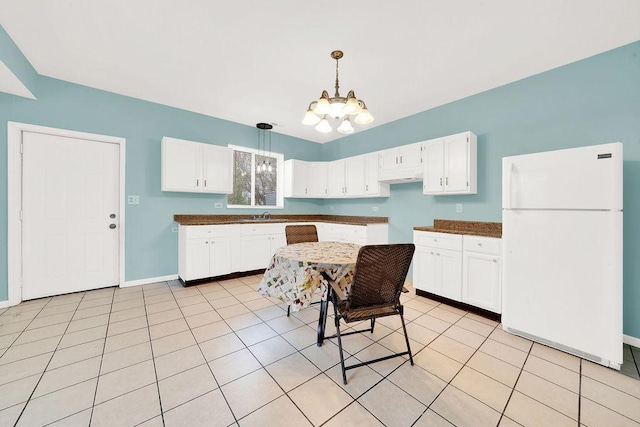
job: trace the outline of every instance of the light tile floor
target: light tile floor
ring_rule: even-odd
[[[319,311],[313,306],[287,318],[285,306],[254,292],[260,276],[237,279],[185,288],[176,281],[121,289],[112,288],[34,300],[0,312],[0,425],[190,426],[367,425],[408,426],[445,425],[468,426],[543,426],[582,425],[587,426],[640,425],[640,350],[625,345],[622,374],[504,332],[496,322],[417,296],[412,292],[403,295],[415,366],[400,358],[348,371],[348,386],[342,386],[338,349],[331,341],[317,348],[314,335]],[[403,350],[404,342],[399,317],[378,320],[374,333],[357,334],[343,338],[350,363]]]

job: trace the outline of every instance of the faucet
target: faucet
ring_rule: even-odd
[[[270,213],[267,211],[266,211],[262,214],[262,218],[265,219],[270,219]]]

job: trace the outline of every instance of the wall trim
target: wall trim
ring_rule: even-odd
[[[626,344],[628,344],[637,348],[640,348],[640,338],[635,337],[627,335],[623,335],[623,342]]]
[[[7,125],[8,138],[7,143],[7,176],[8,204],[7,215],[8,237],[8,269],[7,273],[8,293],[8,306],[16,305],[22,301],[22,226],[20,216],[22,201],[22,159],[21,154],[22,132],[29,132],[83,139],[88,139],[99,142],[119,144],[119,206],[120,212],[119,235],[119,263],[118,284],[123,284],[125,280],[125,168],[126,138],[88,133],[9,121]]]
[[[176,280],[178,279],[178,274],[174,274],[170,275],[148,278],[140,279],[137,280],[127,281],[120,285],[121,288],[130,287],[149,284],[165,281]]]
[[[10,305],[9,300],[3,300],[5,301],[0,301],[0,309],[5,308],[7,308],[11,306],[11,303]]]

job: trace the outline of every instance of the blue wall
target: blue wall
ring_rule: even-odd
[[[412,226],[431,224],[434,218],[491,221],[501,221],[501,157],[510,155],[618,141],[623,142],[625,151],[624,192],[625,227],[624,258],[624,333],[640,338],[640,197],[640,99],[640,41],[596,56],[329,143],[321,145],[273,133],[273,151],[283,152],[287,158],[331,160],[469,130],[478,135],[478,194],[467,196],[424,196],[420,183],[392,185],[390,198],[343,200],[338,199],[320,200],[286,199],[284,213],[321,213],[373,215],[372,207],[380,208],[375,214],[390,217],[390,241],[395,242],[412,240]],[[256,128],[52,79],[37,76],[37,101],[0,93],[0,124],[14,121],[127,138],[126,194],[140,195],[140,205],[126,205],[126,281],[173,274],[177,273],[177,235],[171,231],[173,213],[230,213],[235,211],[214,208],[214,202],[226,202],[225,195],[203,195],[183,193],[164,193],[160,191],[160,140],[166,136],[223,145],[228,143],[253,147],[257,145]],[[7,265],[7,184],[6,167],[0,169],[0,272],[0,301],[7,299],[6,269]],[[6,131],[0,131],[0,166],[7,163]],[[6,60],[6,55],[13,42],[7,37],[0,37],[0,60]],[[463,213],[455,213],[455,203],[463,203]]]
[[[256,128],[98,90],[49,78],[39,77],[37,101],[0,93],[0,121],[5,130],[0,132],[0,165],[7,165],[7,141],[6,122],[12,121],[100,134],[126,137],[126,194],[140,196],[140,205],[126,205],[126,274],[126,281],[177,274],[177,233],[173,233],[173,215],[177,213],[214,213],[218,214],[236,212],[247,214],[247,210],[215,209],[214,202],[222,202],[226,207],[226,196],[161,192],[161,137],[167,136],[220,145],[233,144],[257,148],[258,134]],[[0,301],[7,299],[7,210],[7,182],[6,167],[0,169],[0,272]],[[321,146],[314,143],[273,133],[272,138],[272,151],[286,153],[286,158],[315,159],[321,157]],[[322,209],[322,201],[308,200],[285,200],[284,213],[316,213]]]
[[[423,196],[421,183],[391,185],[391,197],[383,199],[327,200],[325,207],[326,213],[371,215],[373,206],[380,208],[377,214],[390,217],[390,242],[412,241],[412,226],[431,225],[434,219],[449,219],[501,221],[501,160],[504,156],[620,141],[624,146],[624,334],[640,338],[640,41],[626,46],[510,84],[323,145],[323,159],[331,160],[470,130],[478,136],[478,194],[465,196]],[[463,203],[463,213],[455,213],[455,203]]]

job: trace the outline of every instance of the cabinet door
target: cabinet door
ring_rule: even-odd
[[[228,194],[233,192],[233,149],[226,147],[204,144],[200,144],[202,147],[203,171],[203,181],[201,187],[203,192],[214,193],[226,193]]]
[[[248,271],[262,269],[267,269],[271,254],[271,242],[270,235],[258,235],[256,236],[243,236],[241,239],[242,261],[242,271]]]
[[[345,165],[344,169],[345,177],[345,194],[348,196],[363,196],[365,193],[365,156],[357,156],[345,159]]]
[[[422,164],[422,160],[421,143],[416,143],[398,147],[398,167],[402,169],[409,168],[420,168]]]
[[[462,273],[462,256],[461,252],[449,250],[438,249],[436,253],[436,293],[440,295],[456,301],[461,301]]]
[[[445,183],[444,192],[467,192],[469,185],[469,167],[468,138],[466,134],[459,134],[453,136],[444,138],[444,171]]]
[[[444,153],[443,139],[426,142],[423,153],[424,157],[423,194],[441,193],[444,188],[444,184],[443,180],[444,174],[444,163],[443,159]]]
[[[308,175],[309,187],[309,192],[312,197],[326,197],[328,193],[327,184],[327,162],[311,162],[307,165],[309,165]]]
[[[435,256],[434,249],[432,248],[417,247],[414,258],[413,271],[413,284],[415,288],[426,292],[435,293]]]
[[[210,247],[208,238],[195,238],[186,240],[186,272],[184,280],[193,280],[208,277],[210,277]]]
[[[228,274],[232,272],[231,262],[232,264],[231,251],[231,237],[214,237],[210,239],[209,247],[210,253],[209,265],[210,267],[210,272],[209,276],[218,276]]]
[[[292,160],[285,161],[285,197],[309,197],[308,181],[309,173],[308,162],[297,160]]]
[[[188,141],[165,137],[162,140],[162,178],[161,191],[201,192],[202,184],[202,157],[201,144]]]
[[[379,152],[379,171],[382,175],[387,172],[392,172],[396,170],[398,166],[399,159],[398,158],[398,153],[397,149],[390,149]]]
[[[480,307],[493,312],[501,313],[501,289],[500,258],[494,255],[481,254],[470,252],[464,252],[464,264],[462,294],[462,301],[472,305]]]
[[[327,173],[328,179],[328,193],[329,197],[344,197],[345,178],[345,160],[336,160],[328,163],[328,169]]]
[[[276,250],[284,246],[286,246],[286,235],[284,234],[276,234],[271,236],[270,237],[270,254],[267,260],[266,259],[265,269],[270,261],[270,260]]]
[[[365,195],[375,195],[380,193],[380,184],[378,180],[378,172],[379,166],[377,153],[370,153],[365,156]]]

